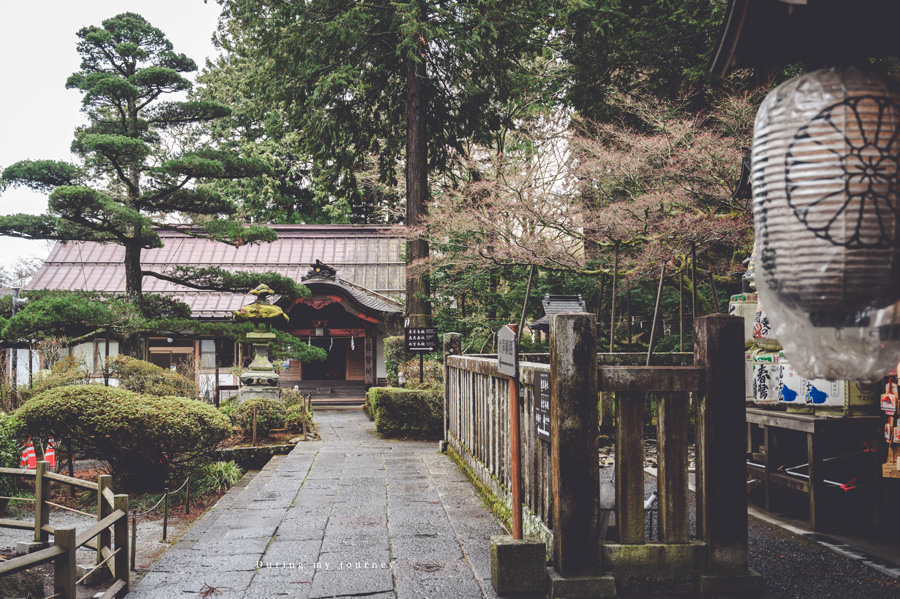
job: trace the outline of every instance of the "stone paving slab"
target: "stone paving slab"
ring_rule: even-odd
[[[129,594],[129,599],[157,599],[196,596],[214,586],[219,599],[256,599],[279,597],[306,599],[336,599],[347,596],[381,599],[496,599],[490,583],[490,535],[505,534],[464,476],[449,459],[437,453],[435,443],[386,441],[379,438],[361,412],[318,410],[317,415],[322,441],[299,444],[288,456],[277,456],[260,472],[235,487],[159,560]]]

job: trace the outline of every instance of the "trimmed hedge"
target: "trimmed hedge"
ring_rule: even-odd
[[[123,389],[98,385],[73,385],[52,389],[29,400],[15,412],[20,438],[29,435],[44,439],[49,436],[70,441],[74,446],[92,456],[108,462],[117,476],[122,477],[131,488],[159,488],[173,466],[190,462],[208,454],[231,433],[230,421],[213,407],[195,400],[176,397],[161,397],[139,394]]]
[[[370,419],[375,421],[376,431],[388,438],[440,439],[443,435],[443,393],[439,390],[416,390],[397,388],[373,387],[367,392],[364,410]]]
[[[123,355],[119,355],[110,360],[111,376],[119,380],[119,386],[128,390],[144,394],[158,396],[175,396],[196,399],[199,394],[198,386],[194,382],[179,374],[165,369],[148,362]]]
[[[285,424],[285,416],[286,406],[280,399],[261,397],[254,397],[240,403],[232,416],[235,424],[248,434],[252,431],[253,407],[257,408],[257,435],[262,436],[267,436],[271,430],[283,428]]]

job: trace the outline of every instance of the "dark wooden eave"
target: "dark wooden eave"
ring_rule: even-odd
[[[895,0],[730,0],[719,44],[710,67],[712,73],[724,76],[732,69],[746,67],[771,67],[797,63],[803,63],[809,68],[858,64],[869,58],[900,55],[900,38],[896,33],[900,15],[900,2]]]

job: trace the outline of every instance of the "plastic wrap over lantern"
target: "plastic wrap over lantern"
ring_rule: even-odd
[[[797,77],[777,87],[764,101],[756,118],[752,156],[752,181],[757,250],[755,281],[776,338],[780,340],[792,365],[806,378],[875,380],[894,368],[900,355],[900,337],[897,333],[900,288],[900,83],[850,67],[820,70]]]

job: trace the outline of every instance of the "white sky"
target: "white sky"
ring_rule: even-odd
[[[166,34],[176,50],[190,57],[202,68],[206,58],[216,54],[211,39],[221,9],[215,0],[115,0],[45,0],[38,2],[0,0],[0,80],[3,84],[0,94],[0,169],[20,160],[29,159],[73,160],[69,148],[75,128],[82,123],[80,91],[65,89],[65,82],[69,75],[78,70],[80,61],[76,50],[77,32],[82,26],[101,25],[103,20],[124,12],[137,12]],[[30,213],[41,214],[46,210],[46,197],[26,189],[8,189],[0,198],[0,214]],[[14,264],[20,256],[46,256],[51,246],[46,242],[0,237],[0,265]]]

